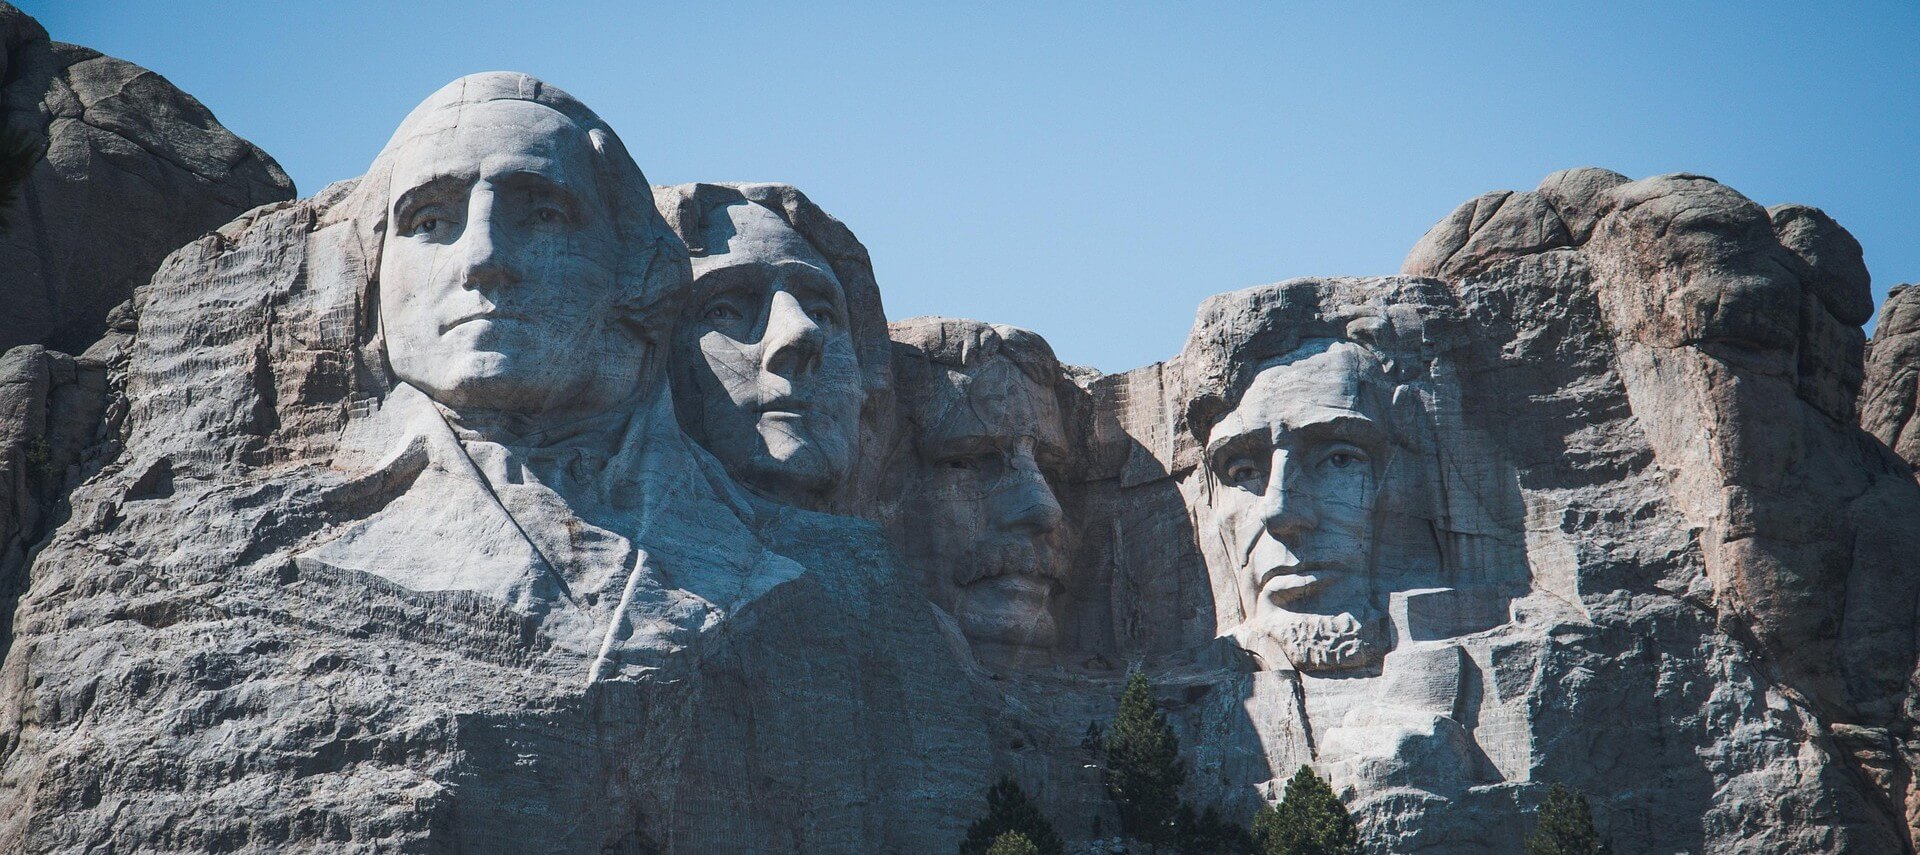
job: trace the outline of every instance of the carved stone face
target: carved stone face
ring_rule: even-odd
[[[1375,360],[1357,345],[1322,342],[1305,347],[1259,372],[1234,409],[1212,427],[1205,453],[1211,489],[1203,513],[1207,557],[1214,571],[1234,578],[1247,623],[1237,631],[1256,653],[1274,648],[1294,667],[1308,672],[1368,666],[1384,653],[1381,622],[1371,601],[1373,548],[1380,484],[1391,449],[1385,419],[1392,386]]]
[[[805,506],[839,484],[850,470],[857,443],[863,392],[844,290],[827,260],[775,213],[759,205],[743,201],[709,213],[702,239],[707,255],[693,259],[696,299],[691,323],[683,324],[676,341],[675,391],[702,442],[737,479],[776,498]]]
[[[396,375],[449,407],[521,413],[596,412],[629,397],[638,386],[647,355],[621,307],[616,231],[596,168],[596,153],[586,132],[554,109],[522,101],[502,100],[463,106],[458,122],[403,143],[394,165],[380,265],[380,314],[391,366]]]
[[[1047,473],[1065,464],[1067,448],[1060,406],[1053,390],[1027,377],[1010,359],[996,357],[966,371],[942,369],[918,402],[915,418],[920,426],[915,492],[905,506],[902,523],[911,527],[907,552],[926,573],[932,599],[952,612],[971,641],[1027,648],[1050,648],[1059,635],[1053,607],[1067,580],[1073,538]]]

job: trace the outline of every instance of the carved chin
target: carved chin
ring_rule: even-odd
[[[796,423],[762,419],[760,432],[764,445],[764,467],[766,475],[797,488],[812,490],[824,489],[844,478],[850,467],[850,457],[842,443],[823,442],[816,439],[813,432]]]
[[[1259,638],[1253,639],[1255,651],[1266,658],[1265,667],[1275,669],[1289,665],[1296,670],[1309,673],[1336,672],[1366,668],[1377,664],[1387,651],[1385,621],[1376,618],[1363,621],[1350,613],[1331,615],[1273,612],[1263,617],[1254,632]],[[1284,662],[1271,661],[1275,653],[1284,658]]]

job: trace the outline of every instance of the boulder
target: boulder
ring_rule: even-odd
[[[254,207],[294,197],[294,184],[268,154],[221,126],[205,106],[152,71],[80,46],[53,41],[37,22],[10,4],[0,3],[0,128],[44,145],[45,153],[5,216],[10,227],[0,232],[0,293],[8,294],[8,310],[0,315],[0,350],[35,343],[72,354],[84,351],[106,332],[108,312],[131,297],[170,252]]]

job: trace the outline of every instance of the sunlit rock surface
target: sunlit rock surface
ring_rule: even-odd
[[[45,144],[45,155],[23,187],[20,200],[5,215],[11,227],[0,234],[0,292],[8,297],[0,318],[0,351],[22,344],[39,344],[77,355],[107,331],[109,310],[128,299],[174,249],[257,205],[293,198],[295,187],[271,156],[222,127],[207,108],[154,72],[81,46],[52,41],[38,23],[11,5],[0,3],[0,130]]]
[[[1573,170],[1468,202],[1419,241],[1398,276],[1293,279],[1219,294],[1200,305],[1184,349],[1163,362],[1111,376],[1061,363],[1038,332],[951,317],[885,321],[877,275],[853,231],[786,184],[648,185],[612,127],[568,94],[521,74],[464,77],[422,102],[362,178],[255,209],[176,250],[81,357],[25,346],[0,359],[0,533],[19,596],[0,665],[0,850],[28,852],[952,852],[997,776],[1014,774],[1076,846],[1115,833],[1088,727],[1109,720],[1129,670],[1148,674],[1191,767],[1184,797],[1244,823],[1304,763],[1328,777],[1381,851],[1516,853],[1549,782],[1584,790],[1616,852],[1911,852],[1915,623],[1920,489],[1904,459],[1915,390],[1899,291],[1865,360],[1869,289],[1858,243],[1816,208],[1758,205],[1710,179]]]

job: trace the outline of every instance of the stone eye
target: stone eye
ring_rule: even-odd
[[[941,465],[946,468],[964,471],[971,471],[977,468],[975,461],[967,457],[954,457],[942,461]]]
[[[442,224],[442,220],[436,217],[429,217],[421,220],[416,223],[411,230],[411,234],[418,235],[429,235],[437,231]]]
[[[703,317],[710,322],[720,323],[731,322],[741,320],[743,316],[737,309],[730,305],[722,303],[713,305],[706,310]]]
[[[564,222],[566,218],[564,214],[560,210],[550,207],[543,207],[536,210],[535,215],[536,220],[542,224],[555,224]]]
[[[1228,483],[1241,486],[1246,486],[1264,481],[1266,474],[1263,468],[1250,461],[1244,460],[1237,460],[1229,464],[1225,474]]]
[[[1328,454],[1324,459],[1326,464],[1336,469],[1347,469],[1366,460],[1366,456],[1362,453],[1352,449],[1336,449]]]
[[[822,308],[810,310],[808,313],[809,317],[817,324],[821,326],[826,326],[831,325],[834,321],[834,316],[830,309]]]

